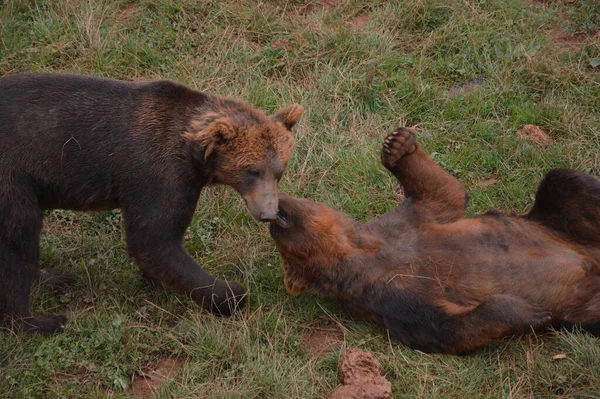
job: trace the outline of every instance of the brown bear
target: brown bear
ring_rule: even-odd
[[[504,336],[523,333],[549,326],[578,326],[596,335],[600,335],[600,181],[595,177],[571,170],[555,170],[548,173],[538,189],[536,202],[531,212],[524,216],[492,212],[466,219],[463,215],[468,202],[467,192],[456,179],[432,162],[416,141],[414,131],[402,127],[386,138],[381,156],[383,165],[397,178],[404,189],[407,199],[394,209],[379,218],[363,224],[320,203],[280,195],[278,218],[270,224],[270,231],[282,256],[286,289],[294,296],[306,290],[314,294],[339,299],[354,316],[377,322],[388,330],[391,337],[413,349],[433,353],[464,354],[485,346]]]
[[[36,331],[45,335],[59,332],[66,321],[64,316],[31,317],[29,307],[30,288],[37,275],[40,232],[44,210],[56,208],[87,211],[121,208],[126,231],[128,251],[147,278],[185,294],[212,312],[226,316],[244,304],[245,289],[239,284],[216,279],[205,272],[183,249],[183,237],[193,215],[201,189],[209,184],[227,184],[240,193],[253,217],[260,221],[273,220],[277,212],[277,186],[290,157],[294,139],[291,130],[304,112],[301,106],[293,105],[270,116],[242,101],[201,92],[171,81],[130,82],[72,75],[48,74],[19,74],[0,78],[0,219],[3,224],[0,230],[0,322],[4,327]],[[56,284],[69,279],[44,275],[39,279]]]

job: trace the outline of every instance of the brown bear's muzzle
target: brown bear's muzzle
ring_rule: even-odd
[[[257,186],[251,191],[246,193],[242,193],[242,196],[246,203],[247,207],[254,219],[260,222],[268,222],[276,219],[278,208],[278,203],[277,182],[275,181],[271,184],[265,184]]]

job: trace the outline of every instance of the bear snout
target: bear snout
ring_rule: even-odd
[[[269,206],[271,204],[266,204],[267,206],[260,206],[263,204],[258,204],[258,206],[248,202],[247,206],[254,219],[259,222],[269,222],[274,221],[277,217],[277,203],[274,204],[274,206]]]
[[[275,220],[277,216],[278,206],[278,201],[276,192],[274,193],[262,193],[257,190],[242,195],[248,209],[254,219],[259,222],[269,222]]]
[[[262,222],[269,222],[275,220],[278,214],[271,211],[261,211],[260,214],[259,220]]]

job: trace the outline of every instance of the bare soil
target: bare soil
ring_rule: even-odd
[[[291,48],[291,46],[288,40],[280,38],[279,38],[275,40],[271,46],[271,48],[276,49],[290,50]]]
[[[155,367],[139,376],[136,377],[129,391],[130,395],[135,398],[146,399],[151,399],[155,391],[166,381],[175,377],[176,373],[183,363],[184,362],[182,358],[168,357],[159,360]]]
[[[351,29],[354,30],[359,31],[363,29],[366,25],[369,22],[370,18],[368,14],[359,14],[350,19],[346,21],[345,20],[345,25]]]
[[[341,0],[323,0],[319,1],[309,1],[304,4],[298,5],[293,10],[298,14],[304,16],[316,13],[321,11],[325,11],[330,10],[334,8],[341,3]]]
[[[303,347],[314,357],[320,357],[330,353],[335,350],[340,349],[345,339],[344,334],[340,327],[334,324],[321,321],[310,327],[310,329],[301,339]]]

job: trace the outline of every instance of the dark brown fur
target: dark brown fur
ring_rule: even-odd
[[[270,228],[283,260],[286,287],[293,296],[307,290],[315,294],[340,299],[353,315],[374,321],[386,327],[393,338],[412,348],[427,352],[468,353],[508,335],[519,334],[549,326],[578,326],[600,336],[600,181],[592,176],[569,170],[552,170],[541,183],[534,208],[528,215],[522,217],[493,212],[467,219],[462,217],[468,202],[467,192],[457,180],[432,162],[416,141],[414,132],[408,129],[400,129],[386,138],[381,161],[398,179],[406,192],[407,200],[378,219],[362,224],[319,203],[280,195],[280,213]]]
[[[210,311],[226,315],[244,304],[245,290],[240,284],[215,279],[202,270],[183,248],[183,236],[194,212],[201,189],[208,184],[228,184],[243,196],[250,211],[258,221],[274,220],[277,210],[277,185],[290,157],[293,141],[291,130],[302,114],[302,107],[294,105],[269,116],[242,101],[203,93],[170,81],[135,83],[70,75],[24,74],[0,78],[0,219],[3,223],[0,232],[0,325],[49,334],[59,331],[66,320],[63,315],[32,318],[29,311],[30,288],[37,275],[40,230],[43,210],[58,208],[89,211],[122,208],[129,252],[148,278],[190,296]],[[58,287],[70,282],[68,278],[44,275],[39,279]]]

